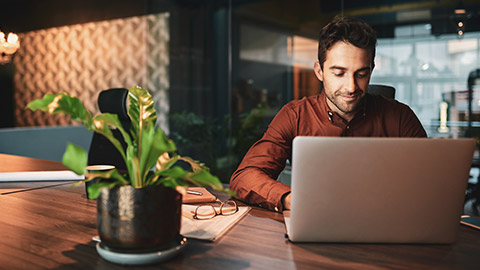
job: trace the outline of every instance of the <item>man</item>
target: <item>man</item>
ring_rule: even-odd
[[[323,89],[319,95],[292,101],[283,107],[272,121],[263,137],[251,147],[231,179],[230,186],[243,201],[280,212],[290,208],[290,187],[275,180],[286,165],[286,159],[291,159],[293,138],[297,136],[348,136],[371,137],[426,137],[426,133],[419,120],[407,105],[379,96],[368,95],[366,92],[374,66],[376,36],[372,28],[364,22],[357,19],[345,17],[337,17],[321,30],[318,48],[318,59],[313,66],[317,77],[323,84]]]

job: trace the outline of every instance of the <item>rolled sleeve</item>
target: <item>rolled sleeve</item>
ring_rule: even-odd
[[[247,203],[259,206],[274,211],[283,211],[282,196],[290,191],[290,186],[277,181],[276,179],[285,166],[286,160],[291,156],[291,145],[292,135],[288,134],[288,131],[295,130],[288,126],[292,124],[288,109],[284,107],[275,117],[264,136],[252,146],[245,156],[238,168],[233,174],[230,181],[230,188],[236,192],[239,199]]]

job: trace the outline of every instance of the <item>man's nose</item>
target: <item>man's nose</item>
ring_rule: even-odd
[[[355,92],[356,88],[356,85],[355,76],[348,76],[345,83],[344,88],[350,93],[351,93]]]

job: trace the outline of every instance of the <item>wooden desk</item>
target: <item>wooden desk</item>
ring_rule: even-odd
[[[285,240],[283,218],[281,214],[254,207],[251,212],[226,234],[215,243],[211,243],[190,239],[182,254],[165,263],[144,267],[126,267],[110,263],[102,259],[96,252],[92,236],[96,235],[96,202],[85,199],[84,186],[71,188],[71,182],[45,182],[43,183],[18,183],[21,187],[17,192],[0,195],[1,218],[0,223],[0,268],[5,269],[179,269],[375,269],[478,269],[480,265],[480,231],[461,226],[457,243],[453,245],[388,245],[366,244],[293,244]],[[0,183],[0,192],[5,188],[12,191],[14,183]],[[0,168],[4,165],[9,156],[0,155]]]

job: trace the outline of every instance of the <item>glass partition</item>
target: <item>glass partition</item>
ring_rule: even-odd
[[[461,36],[453,22],[460,17],[451,17],[457,1],[446,1],[438,5],[420,4],[414,1],[393,1],[388,4],[372,1],[363,2],[353,1],[235,1],[231,0],[205,4],[186,2],[174,5],[175,10],[171,12],[171,78],[170,101],[171,118],[170,125],[173,134],[182,135],[178,131],[192,135],[194,129],[212,135],[214,139],[203,140],[200,144],[214,144],[216,150],[210,154],[211,167],[223,171],[222,182],[227,180],[250,146],[259,139],[278,110],[289,101],[319,93],[321,85],[313,72],[313,65],[317,57],[317,32],[336,15],[341,14],[359,17],[374,27],[379,37],[375,69],[370,83],[391,85],[396,88],[396,99],[410,106],[418,116],[430,137],[456,137],[475,136],[480,125],[480,95],[476,80],[472,79],[472,103],[469,102],[468,79],[472,72],[480,67],[479,48],[480,28],[476,27],[477,15],[471,15]],[[192,144],[191,153],[201,159],[205,152]],[[466,7],[469,14],[475,14],[480,5],[470,4]],[[193,129],[185,129],[189,124]]]
[[[480,33],[466,33],[461,39],[456,35],[429,36],[402,38],[379,39],[377,52],[376,67],[370,82],[394,86],[397,90],[396,99],[409,105],[415,112],[420,119],[430,137],[465,137],[468,125],[468,87],[467,82],[470,73],[480,66],[478,41],[480,37]],[[480,108],[478,92],[473,91],[472,114],[478,114]],[[473,126],[477,126],[478,122],[474,121]]]

